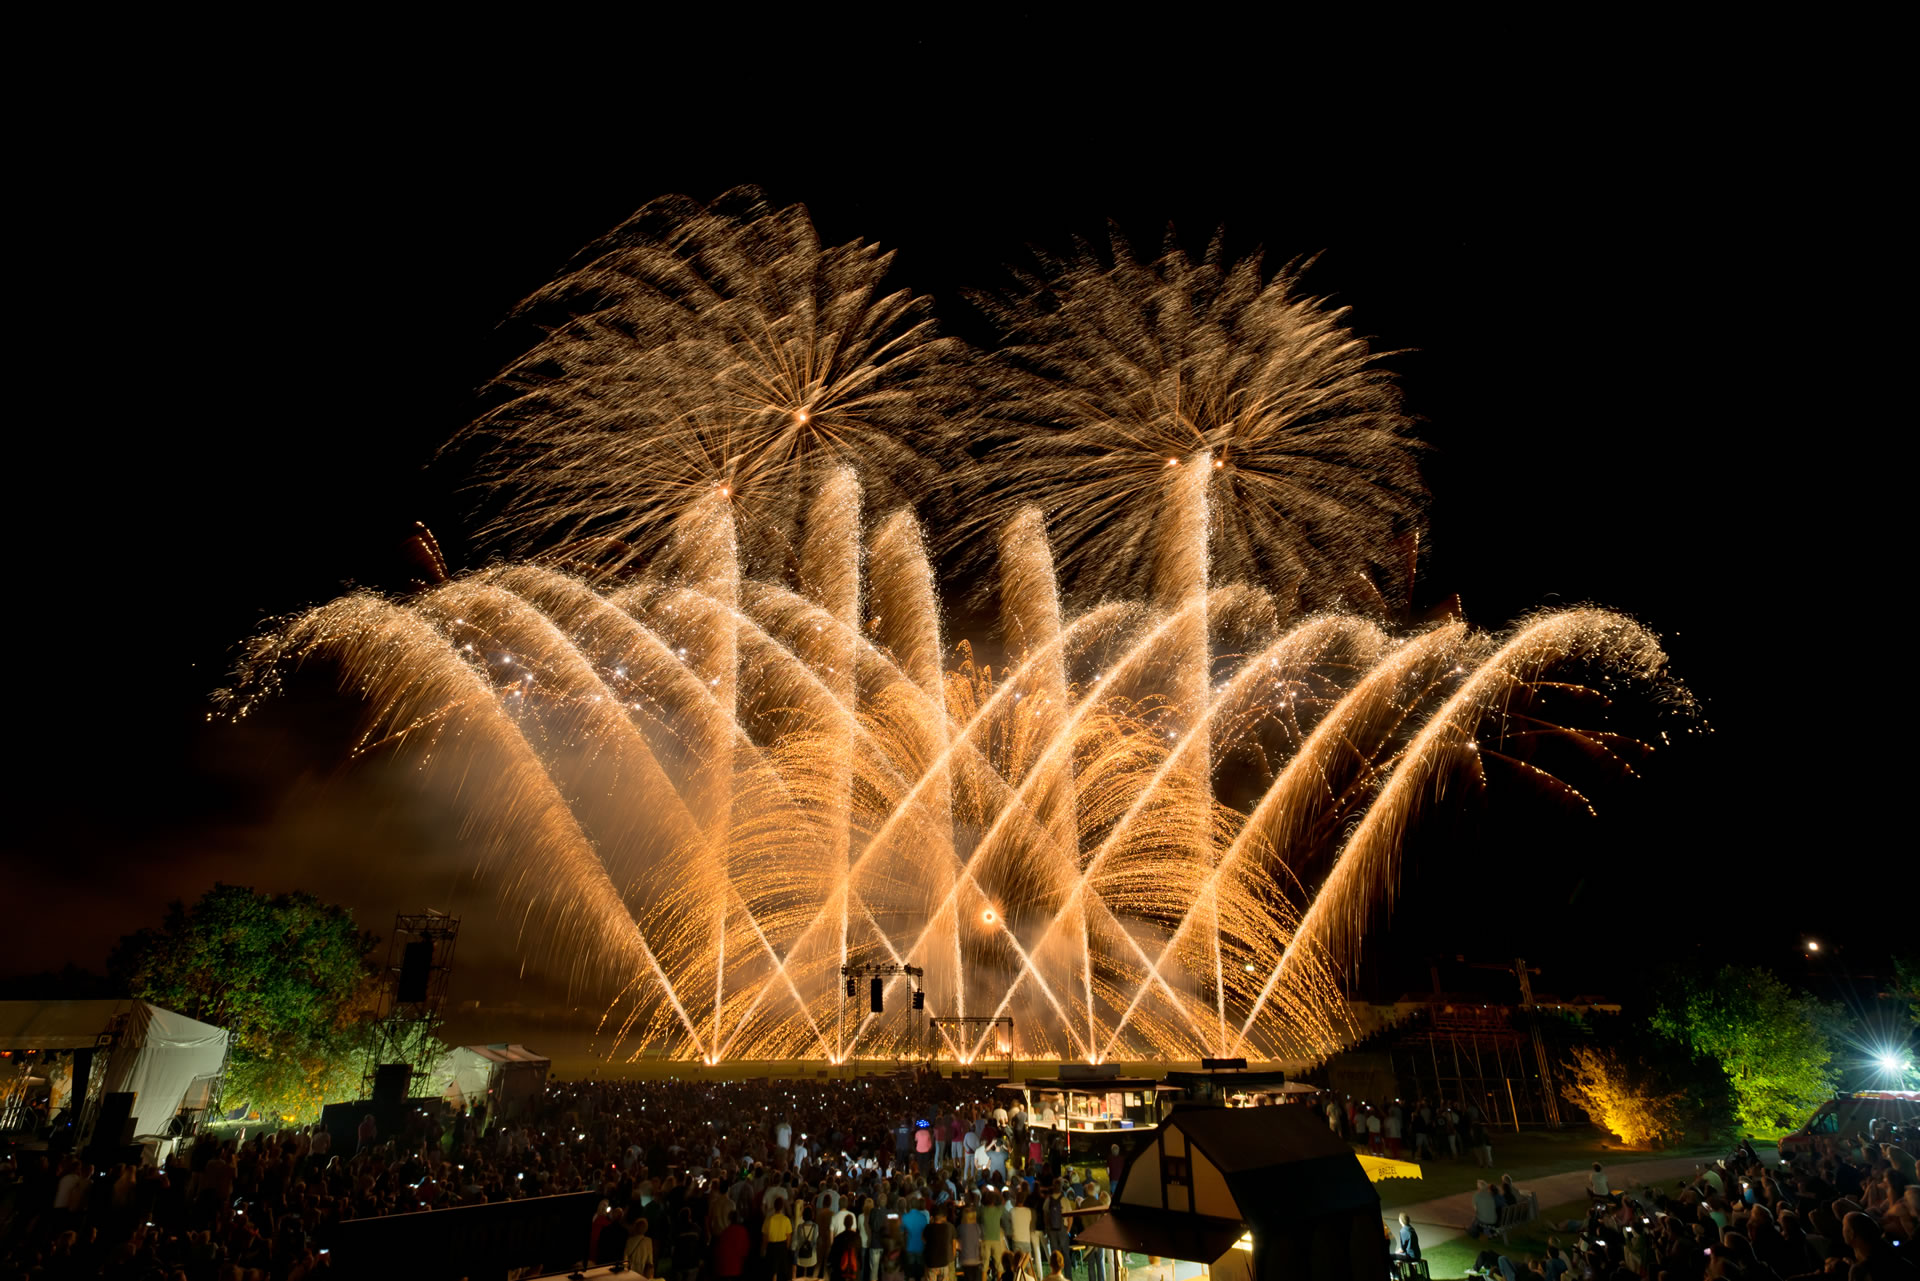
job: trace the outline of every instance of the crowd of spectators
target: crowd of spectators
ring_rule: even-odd
[[[1423,1098],[1406,1107],[1399,1099],[1377,1105],[1347,1097],[1324,1105],[1330,1130],[1347,1141],[1366,1146],[1370,1150],[1399,1160],[1405,1152],[1414,1161],[1437,1159],[1443,1154],[1455,1161],[1466,1155],[1478,1166],[1491,1169],[1494,1162],[1491,1136],[1484,1113],[1473,1102],[1433,1104]]]
[[[157,1167],[90,1165],[83,1154],[21,1151],[0,1160],[0,1278],[159,1278],[165,1281],[295,1281],[333,1273],[330,1244],[348,1221],[565,1193],[595,1194],[580,1226],[578,1257],[549,1263],[622,1263],[639,1276],[670,1281],[1118,1281],[1108,1252],[1076,1247],[1074,1237],[1107,1202],[1110,1172],[1071,1164],[1011,1102],[1001,1103],[980,1082],[922,1077],[806,1082],[597,1082],[551,1085],[521,1117],[416,1112],[401,1134],[383,1134],[370,1117],[340,1141],[317,1126],[198,1137]],[[1588,1179],[1589,1214],[1560,1224],[1541,1252],[1482,1251],[1475,1273],[1498,1281],[1798,1281],[1844,1273],[1849,1281],[1920,1281],[1915,1262],[1920,1202],[1911,1155],[1892,1145],[1826,1136],[1805,1153],[1770,1165],[1748,1144],[1671,1186],[1616,1190],[1598,1166]],[[1421,1103],[1408,1108],[1328,1105],[1330,1128],[1383,1151],[1492,1160],[1473,1140],[1484,1122],[1470,1109]],[[1475,1220],[1490,1220],[1524,1194],[1508,1178],[1475,1191]],[[1404,1215],[1392,1245],[1404,1265],[1420,1248]]]
[[[1920,1186],[1915,1183],[1914,1159],[1906,1149],[1856,1138],[1823,1137],[1807,1152],[1768,1162],[1749,1143],[1671,1185],[1614,1190],[1598,1164],[1588,1182],[1591,1211],[1583,1219],[1563,1220],[1541,1253],[1480,1252],[1474,1273],[1503,1281],[1810,1281],[1844,1276],[1848,1281],[1920,1281]]]
[[[196,1139],[158,1167],[92,1167],[82,1155],[26,1151],[0,1162],[0,1278],[163,1278],[167,1281],[293,1281],[331,1272],[331,1243],[346,1221],[570,1192],[599,1193],[597,1210],[581,1232],[578,1262],[625,1263],[641,1276],[684,1281],[786,1281],[799,1276],[848,1281],[1063,1281],[1078,1268],[1087,1281],[1109,1281],[1103,1251],[1076,1251],[1072,1240],[1087,1211],[1105,1204],[1104,1170],[1069,1169],[1014,1103],[997,1102],[981,1082],[926,1076],[845,1081],[653,1081],[552,1084],[524,1117],[415,1113],[404,1133],[384,1136],[369,1116],[347,1143],[316,1126]]]

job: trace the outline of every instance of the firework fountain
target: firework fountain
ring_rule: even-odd
[[[914,1032],[899,992],[881,1017],[844,1002],[842,967],[884,963],[921,969],[930,1014],[1012,1016],[1020,1054],[1085,1060],[1317,1057],[1347,1035],[1339,978],[1397,881],[1406,834],[1422,813],[1544,733],[1616,760],[1631,746],[1607,733],[1544,721],[1537,693],[1570,669],[1658,687],[1665,663],[1655,638],[1625,618],[1592,609],[1540,616],[1499,640],[1452,621],[1386,630],[1396,589],[1332,590],[1326,579],[1375,583],[1411,534],[1393,525],[1410,492],[1398,405],[1358,341],[1279,278],[1169,258],[1063,270],[1004,364],[963,362],[915,316],[921,301],[877,291],[887,260],[858,245],[822,250],[804,217],[734,195],[712,207],[650,206],[548,292],[569,305],[597,301],[507,373],[512,397],[489,419],[513,536],[565,535],[560,554],[456,577],[400,602],[360,593],[310,611],[255,642],[232,698],[244,713],[294,665],[326,663],[369,710],[363,752],[408,754],[452,779],[476,858],[502,870],[507,895],[553,922],[552,945],[586,980],[618,986],[604,1029],[626,1054],[833,1061],[899,1052]],[[951,523],[997,594],[998,666],[943,634],[942,595],[897,456],[945,431],[956,382],[996,385],[1004,412]],[[1065,550],[1099,589],[1068,610],[1042,509],[1021,499],[1029,489],[1063,515]],[[1143,291],[1180,336],[1113,322]],[[1567,785],[1518,759],[1514,765],[1584,803]],[[943,1047],[969,1060],[982,1041]]]

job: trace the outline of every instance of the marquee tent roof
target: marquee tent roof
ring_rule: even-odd
[[[480,1056],[495,1063],[506,1065],[519,1064],[545,1065],[551,1062],[547,1056],[538,1054],[521,1045],[514,1044],[464,1045],[458,1048]]]
[[[137,1135],[158,1133],[176,1113],[197,1081],[204,1085],[223,1072],[228,1044],[228,1031],[143,1001],[125,999],[78,1001],[0,1001],[0,1049],[56,1051],[98,1047],[106,1051],[101,1086],[106,1092],[132,1092],[137,1096],[132,1114]]]
[[[42,1001],[0,1001],[0,1049],[19,1050],[68,1050],[93,1047],[102,1044],[114,1019],[130,1012],[135,1003],[127,998],[102,1000]]]

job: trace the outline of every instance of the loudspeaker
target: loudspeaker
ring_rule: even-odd
[[[411,1072],[410,1064],[379,1064],[376,1070],[373,1088],[373,1100],[376,1104],[402,1102],[407,1098]]]
[[[911,1008],[916,1011],[924,1010],[925,1006],[925,995],[924,990],[916,988],[912,993]]]
[[[1224,1070],[1244,1070],[1247,1066],[1247,1060],[1243,1057],[1203,1058],[1201,1062],[1203,1071]]]
[[[432,966],[434,946],[430,940],[419,940],[405,945],[396,1001],[402,1005],[423,1002],[427,999]]]
[[[134,1121],[132,1113],[137,1094],[133,1092],[109,1092],[104,1095],[93,1133],[92,1145],[99,1148],[122,1147],[132,1144]]]
[[[849,976],[845,982],[845,995],[849,998],[855,998],[857,995],[857,980],[853,977]]]
[[[883,982],[881,978],[875,977],[870,980],[869,995],[870,1011],[874,1013],[883,1013]]]

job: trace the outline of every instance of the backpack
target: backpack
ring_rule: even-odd
[[[856,1235],[847,1241],[831,1261],[831,1266],[835,1275],[841,1277],[854,1277],[858,1275],[861,1264],[860,1249]]]
[[[795,1233],[794,1252],[796,1258],[810,1262],[814,1259],[818,1242],[818,1228],[816,1223],[810,1219],[804,1219],[798,1226]]]

